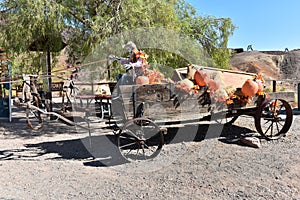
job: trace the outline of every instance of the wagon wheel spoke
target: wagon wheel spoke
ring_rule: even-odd
[[[273,121],[264,133],[265,134],[268,132],[271,127],[273,127]]]
[[[271,134],[270,134],[272,138],[273,134],[273,128],[274,122],[272,122],[271,127]]]
[[[133,150],[131,149],[129,149],[127,153],[125,153],[126,156],[130,154],[129,153]]]
[[[146,158],[144,146],[142,146],[143,157],[146,161]]]
[[[278,132],[280,132],[279,125],[278,127],[278,122],[276,122],[277,133]]]
[[[137,138],[132,137],[128,137],[130,136],[126,137],[121,135],[120,138],[124,139],[135,140]]]
[[[145,143],[146,148],[153,152],[155,152],[155,149],[154,149],[150,147],[146,144]]]
[[[32,112],[34,111],[30,109],[30,111],[28,111],[36,117],[34,118],[39,118],[38,114],[36,113],[38,112]]]
[[[122,135],[120,135],[120,137],[128,139],[135,139],[139,138],[134,132],[128,129],[124,130],[126,131],[122,131],[126,133]]]
[[[134,142],[120,146],[120,148],[123,148],[136,144],[136,142]]]
[[[283,128],[284,124],[282,124],[279,120],[278,123],[279,124],[280,124]]]
[[[280,107],[278,111],[278,113],[281,113],[279,112],[283,110],[281,109],[285,107],[282,105],[280,105]]]
[[[278,100],[276,99],[273,105],[273,111],[276,111],[276,107],[277,103]]]
[[[264,122],[265,125],[269,123],[269,122],[273,122],[271,120],[267,119],[265,123]]]

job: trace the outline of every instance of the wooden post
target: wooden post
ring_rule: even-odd
[[[298,109],[300,112],[300,83],[298,83]]]
[[[50,101],[48,102],[50,102],[49,107],[49,112],[52,112],[53,111],[52,98],[52,86],[51,69],[51,54],[49,48],[48,49],[46,53],[46,64],[47,68],[48,82],[48,93],[49,97],[48,95]],[[52,120],[56,118],[52,115],[50,115],[50,120]]]
[[[8,100],[9,104],[8,102],[9,110],[9,122],[12,122],[12,108],[11,104],[12,94],[12,86],[11,82],[12,78],[11,69],[11,63],[9,60],[8,65],[8,77],[10,81],[9,84],[9,102]]]
[[[276,92],[276,80],[274,80],[272,81],[273,85],[272,83],[273,87],[273,92]]]
[[[94,82],[92,80],[91,85],[92,96],[93,95],[95,94],[94,89]]]
[[[111,72],[110,63],[111,65],[109,58],[107,60],[107,66],[108,76],[108,80],[110,80],[111,76]]]

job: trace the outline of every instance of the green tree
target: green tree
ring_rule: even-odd
[[[20,0],[18,1],[11,0],[7,1],[0,1],[0,5],[1,13],[0,17],[1,21],[0,42],[0,46],[5,48],[11,60],[14,60],[13,65],[15,73],[37,73],[42,71],[45,66],[45,53],[48,49],[52,52],[56,52],[61,49],[63,44],[61,34],[64,29],[64,24],[61,8],[58,4],[54,4],[50,1],[34,0]]]
[[[124,33],[127,31],[138,28],[163,27],[195,39],[195,45],[189,46],[181,47],[181,51],[189,51],[197,53],[198,49],[203,48],[211,55],[214,60],[216,66],[222,67],[226,67],[228,63],[228,58],[227,44],[228,38],[232,33],[234,27],[229,19],[219,19],[212,17],[201,17],[197,15],[193,7],[181,0],[69,0],[65,1],[59,0],[0,0],[0,22],[1,26],[0,35],[0,46],[7,50],[11,59],[16,58],[21,55],[19,62],[15,62],[21,70],[15,70],[17,73],[29,68],[19,67],[23,65],[32,65],[31,71],[41,72],[44,62],[45,52],[50,49],[53,52],[62,47],[62,35],[67,45],[67,50],[69,57],[69,61],[72,65],[77,61],[83,59],[92,52],[97,45],[111,36]],[[164,52],[162,57],[162,50],[149,49],[153,57],[150,58],[152,62],[170,66],[174,68],[179,67],[187,60],[192,59],[181,58],[173,52]],[[33,46],[41,51],[34,53],[30,52]],[[32,58],[31,61],[24,61],[23,58]],[[161,40],[168,40],[168,37],[162,37]],[[126,36],[124,40],[120,39],[120,43],[125,42]],[[142,37],[140,34],[135,37]]]
[[[230,68],[229,64],[230,56],[230,52],[227,47],[229,38],[233,33],[235,28],[230,18],[218,18],[211,16],[201,16],[197,15],[196,11],[190,4],[186,3],[182,0],[177,0],[175,7],[176,12],[180,20],[181,31],[188,36],[197,40],[212,58],[214,62],[214,66],[221,68]]]

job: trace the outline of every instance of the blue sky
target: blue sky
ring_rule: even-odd
[[[235,0],[185,0],[196,8],[198,15],[205,16],[226,17],[230,18],[237,28],[234,33],[230,38],[228,47],[233,48],[242,48],[247,49],[247,46],[251,44],[254,50],[283,50],[287,48],[290,50],[300,48],[300,0],[287,0],[283,1],[271,0],[251,0],[247,1]]]

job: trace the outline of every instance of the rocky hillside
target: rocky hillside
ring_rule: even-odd
[[[262,73],[267,80],[275,80],[290,79],[297,80],[300,76],[300,48],[295,50],[285,52],[281,51],[247,51],[235,54],[232,58],[231,61],[232,68],[235,70],[238,70],[255,73]]]

